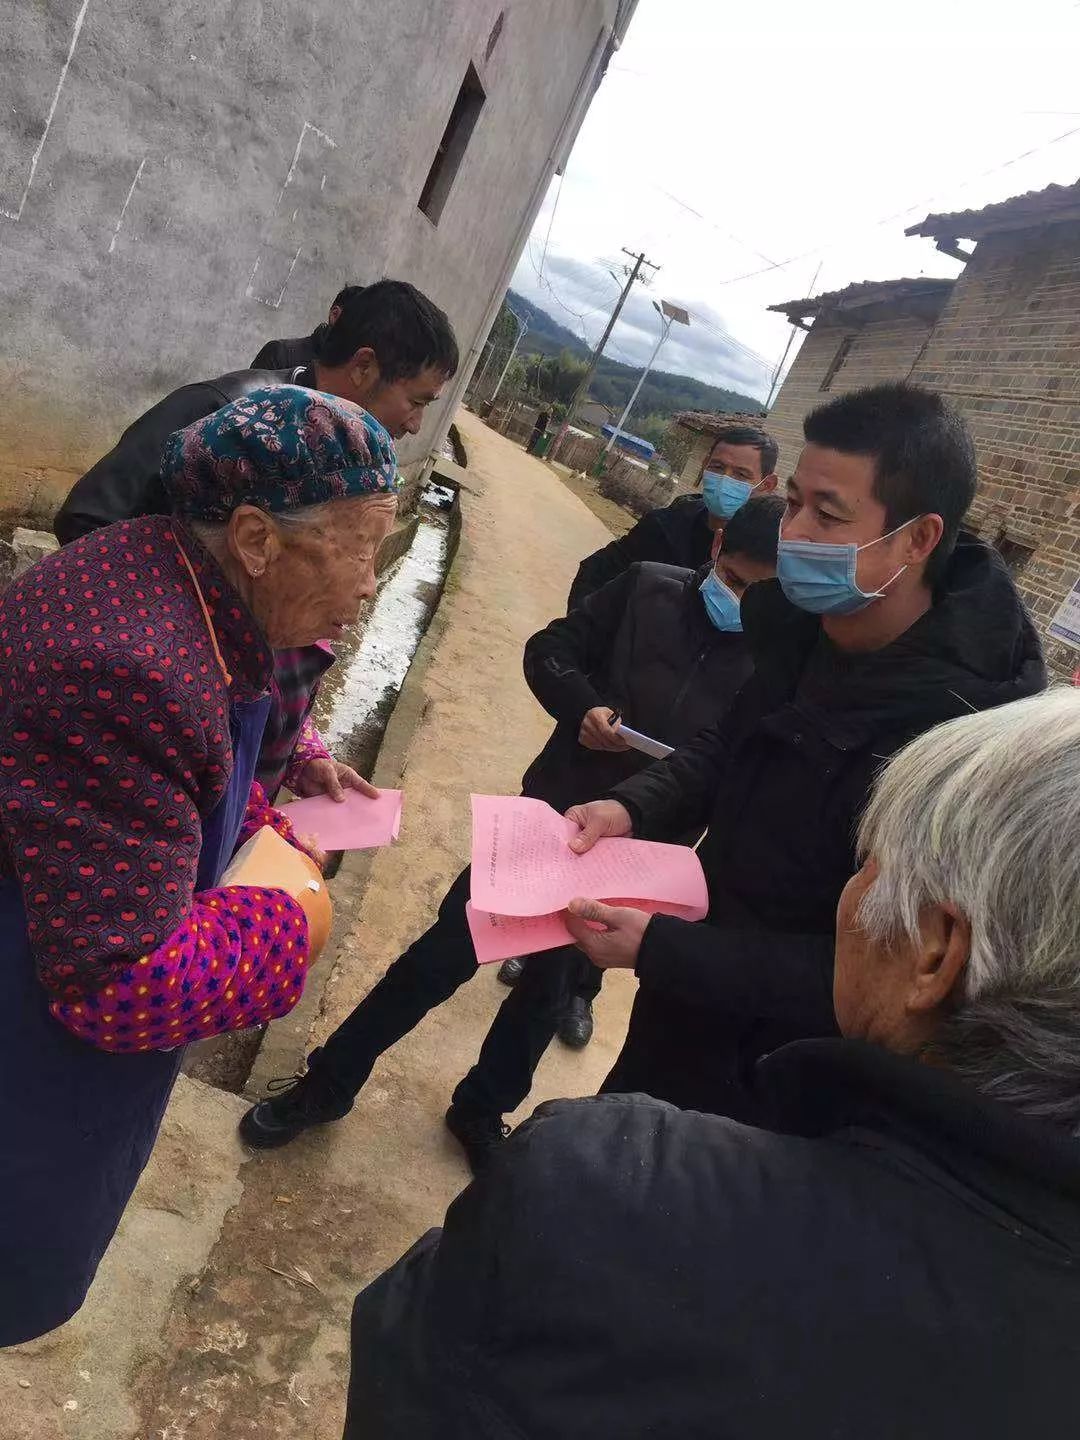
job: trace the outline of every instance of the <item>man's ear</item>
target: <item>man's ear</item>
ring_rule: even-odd
[[[351,380],[358,390],[368,390],[378,382],[380,374],[378,362],[374,350],[370,347],[362,347],[353,354],[348,363]]]
[[[970,922],[951,901],[926,905],[920,915],[920,943],[910,981],[905,1007],[909,1014],[926,1014],[943,1008],[962,982],[963,972],[970,956],[971,936]]]
[[[912,522],[908,528],[908,564],[919,564],[927,560],[942,538],[944,527],[943,519],[939,514],[929,513]]]
[[[775,473],[771,473],[763,477],[758,489],[763,493],[768,493],[777,489],[778,483],[778,477]]]

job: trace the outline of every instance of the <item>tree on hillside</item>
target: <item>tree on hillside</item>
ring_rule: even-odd
[[[548,357],[536,365],[527,365],[526,373],[537,377],[536,389],[540,398],[550,404],[555,403],[568,404],[576,391],[587,369],[587,362],[576,358],[567,350],[563,350],[558,357]]]

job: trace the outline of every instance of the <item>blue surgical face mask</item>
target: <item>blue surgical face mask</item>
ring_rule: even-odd
[[[707,510],[716,518],[726,521],[736,514],[760,485],[752,485],[748,482],[707,470],[702,476],[702,491]]]
[[[778,548],[777,578],[788,600],[799,608],[814,614],[846,615],[859,611],[883,596],[885,590],[908,566],[902,566],[878,591],[869,593],[861,590],[856,581],[858,553],[881,542],[913,523],[914,518],[874,541],[861,546],[854,543],[832,544],[809,541],[788,541],[781,535]]]
[[[701,594],[709,620],[719,632],[740,632],[742,628],[740,609],[740,599],[731,588],[722,582],[714,569],[709,574],[701,586]]]

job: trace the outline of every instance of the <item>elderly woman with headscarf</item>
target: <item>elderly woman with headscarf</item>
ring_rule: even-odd
[[[292,839],[286,818],[269,807],[253,775],[267,709],[273,648],[313,643],[340,633],[375,589],[374,557],[395,516],[396,464],[392,440],[380,424],[349,401],[291,386],[253,392],[170,437],[161,469],[175,514],[121,522],[78,540],[25,573],[0,601],[0,922],[4,959],[0,974],[0,1097],[4,1157],[0,1165],[0,1344],[17,1343],[54,1327],[77,1311],[152,1147],[187,1041],[282,1016],[299,999],[309,957],[306,907],[275,885],[219,885],[237,845],[265,824]]]
[[[1080,1393],[1080,693],[1060,690],[946,723],[900,752],[881,777],[860,830],[864,865],[844,891],[837,917],[835,1004],[843,1039],[798,1041],[759,1061],[756,1080],[774,1118],[768,1131],[625,1094],[547,1105],[512,1137],[493,1166],[453,1204],[445,1222],[359,1297],[354,1312],[348,1439],[431,1440],[452,1433],[487,1440],[506,1435],[751,1440],[1023,1440],[1074,1433]]]

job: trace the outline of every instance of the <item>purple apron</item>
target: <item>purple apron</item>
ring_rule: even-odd
[[[78,1311],[148,1158],[184,1056],[184,1048],[120,1055],[98,1050],[73,1036],[48,1013],[46,994],[37,979],[27,939],[21,892],[14,880],[0,886],[0,1347],[22,1342],[54,1329]],[[270,701],[268,697],[231,706],[230,719],[234,762],[228,788],[204,824],[195,890],[214,888],[232,856],[244,817]]]

